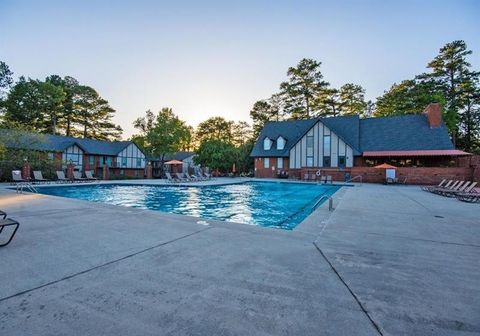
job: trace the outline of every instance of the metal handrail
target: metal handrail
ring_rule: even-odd
[[[23,190],[25,186],[30,192],[38,193],[37,189],[31,184],[27,182],[16,183],[16,192],[19,193],[23,193]]]
[[[332,211],[333,209],[333,201],[332,197],[324,195],[320,197],[312,208],[312,212],[315,211],[320,204],[323,199],[325,199],[329,200],[329,211]]]
[[[362,175],[358,175],[346,181],[347,183],[350,182],[351,182],[358,178],[360,179],[360,184],[364,183],[363,182],[363,178]]]

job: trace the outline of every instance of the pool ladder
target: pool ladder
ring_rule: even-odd
[[[315,204],[312,208],[312,212],[315,211],[322,202],[324,199],[328,200],[329,204],[329,208],[328,206],[329,211],[333,211],[333,198],[329,196],[323,195],[317,200]]]
[[[23,193],[24,187],[29,191],[34,193],[38,193],[37,189],[30,183],[26,182],[16,183],[16,192],[19,193]]]

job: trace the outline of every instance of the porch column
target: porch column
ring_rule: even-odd
[[[22,175],[22,179],[26,180],[30,180],[31,178],[31,167],[27,159],[25,157],[23,164],[21,174]]]
[[[103,180],[109,180],[109,174],[110,176],[109,167],[105,164],[104,164],[103,169]]]
[[[150,162],[148,162],[147,167],[146,176],[147,174],[147,179],[152,179],[153,177],[153,172],[152,163]]]
[[[74,169],[75,167],[73,163],[69,162],[71,163],[67,164],[67,178],[73,180],[74,178],[74,173],[73,175]]]

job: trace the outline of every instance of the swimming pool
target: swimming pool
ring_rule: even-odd
[[[305,184],[299,183],[252,182],[246,183],[214,186],[168,186],[109,184],[100,184],[80,186],[60,186],[38,187],[39,193],[123,206],[154,210],[205,218],[291,230],[310,214],[315,201],[324,195],[331,196],[341,187],[332,185]]]

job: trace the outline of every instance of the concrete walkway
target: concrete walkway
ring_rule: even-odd
[[[356,188],[344,188],[336,194],[337,208],[331,215],[322,207],[293,232],[195,218],[146,210],[133,209],[41,195],[19,195],[4,189],[0,190],[0,207],[22,223],[14,242],[0,250],[0,335],[392,335],[431,335],[480,334],[480,243],[479,206],[428,194],[415,187],[364,185]]]

